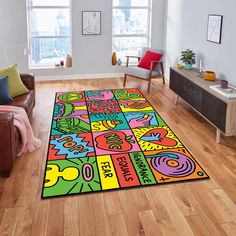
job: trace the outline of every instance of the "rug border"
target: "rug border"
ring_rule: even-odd
[[[48,160],[49,149],[50,145],[49,146],[50,142],[51,132],[53,125],[54,109],[56,100],[56,96],[58,92],[55,92],[54,99],[53,107],[52,111],[51,122],[49,134],[48,139],[48,143],[47,141],[48,145],[46,159],[44,171],[44,176],[42,185],[41,198],[41,199],[45,199],[49,197],[44,197],[43,194],[44,187],[44,183],[46,175],[47,164]],[[64,195],[60,195],[58,196],[62,196]]]
[[[142,188],[169,184],[179,184],[183,182],[201,181],[208,180],[210,179],[210,177],[202,166],[195,158],[191,151],[187,148],[183,141],[179,139],[179,138],[172,129],[165,121],[162,117],[157,111],[155,107],[153,105],[139,89],[140,88],[118,88],[116,89],[100,89],[92,90],[72,91],[75,92],[82,92],[91,91],[108,90],[112,90],[133,89],[137,89],[140,93],[145,99],[151,105],[153,109],[160,117],[166,124],[171,131],[175,136],[182,144],[185,149],[189,152],[191,156],[194,160],[201,168],[204,172],[206,176],[207,177],[201,178],[187,179],[174,182],[168,182],[158,183],[146,185],[132,186],[127,187],[117,188],[102,190],[96,190],[88,192],[76,193],[67,194],[62,195],[46,196],[48,197],[43,196],[44,185],[44,181],[46,176],[46,168],[47,166],[50,143],[51,132],[53,124],[54,110],[55,105],[57,96],[57,93],[62,93],[73,92],[71,91],[65,91],[55,92],[55,96],[54,100],[52,113],[50,130],[48,140],[48,146],[46,159],[44,172],[44,176],[42,184],[41,199],[44,200],[52,198],[63,197],[67,196],[72,196],[84,194],[98,193],[101,192],[101,193],[120,190],[125,190],[138,188]],[[143,150],[139,151],[142,152],[145,157]],[[87,106],[87,102],[85,99],[86,104]],[[125,112],[121,111],[123,115],[123,113]],[[133,135],[133,132],[131,128],[132,133]]]

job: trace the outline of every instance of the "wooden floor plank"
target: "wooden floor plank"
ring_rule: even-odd
[[[166,235],[170,236],[174,236],[181,235],[177,233],[175,226],[174,226],[172,221],[170,220],[172,219],[166,219],[164,220],[157,221],[157,223],[158,227],[161,232],[162,235],[166,236]]]
[[[0,230],[1,236],[11,236],[15,235],[15,230],[17,222],[23,210],[23,208],[21,207],[16,207],[14,208],[7,208],[4,213],[0,227]]]
[[[91,195],[87,194],[80,197],[78,201],[79,203],[79,209],[78,213],[79,221],[79,235],[85,236],[96,235],[95,232],[96,232],[95,228],[95,224],[94,222],[95,220],[94,215],[93,202],[93,198]]]
[[[180,234],[183,236],[188,236],[193,235],[193,233],[183,214],[182,214],[175,201],[169,189],[161,189],[161,194],[162,200],[164,204],[176,230],[178,234]]]
[[[110,216],[109,221],[110,219],[110,224],[112,236],[120,236],[120,235],[124,236],[135,235],[133,234],[129,234],[127,228],[126,221],[124,215],[120,214],[118,215],[114,215]]]
[[[174,198],[175,201],[178,207],[184,216],[189,216],[196,215],[196,212],[194,208],[191,204],[191,202],[189,198],[188,200],[188,196],[184,190],[182,186],[178,185],[172,185],[171,187],[170,185],[171,191],[171,193]]]
[[[144,189],[145,192],[149,203],[152,210],[153,210],[153,214],[155,215],[155,219],[158,221],[167,220],[165,219],[170,220],[170,217],[165,206],[161,197],[161,193],[159,190],[159,186],[154,187],[153,185],[153,187]]]
[[[211,202],[208,202],[207,199],[205,201],[204,194],[201,194],[202,191],[204,187],[198,186],[198,188],[195,188],[194,184],[193,186],[189,188],[189,189],[185,191],[188,192],[188,196],[197,214],[204,223],[208,231],[213,235],[219,236],[223,234],[223,231],[220,225],[220,224],[215,217],[216,217],[214,212],[215,208],[211,207]]]
[[[45,236],[47,233],[47,228],[49,220],[49,210],[50,200],[44,200],[38,199],[38,200],[36,203],[36,207],[35,207],[33,219],[32,224],[31,235],[34,236]],[[38,193],[39,194],[41,193],[41,189]],[[57,224],[57,221],[55,221],[54,224]],[[40,176],[43,178],[43,175]],[[37,197],[40,198],[40,196]]]
[[[79,229],[78,212],[79,211],[78,204],[78,199],[75,197],[69,197],[64,199],[64,236],[79,236]]]
[[[93,214],[94,219],[95,235],[100,236],[107,236],[111,235],[109,218],[106,207],[103,195],[102,193],[101,193],[96,196],[93,196],[93,208],[94,216]]]
[[[134,191],[124,190],[120,191],[119,190],[119,195],[122,209],[122,213],[125,219],[126,224],[128,231],[130,235],[142,235],[143,231],[143,227],[139,216],[139,212],[137,204],[134,200],[135,199],[134,194],[135,194]]]
[[[236,223],[235,221],[233,222],[226,223],[221,225],[224,230],[225,234],[228,236],[235,236],[236,228]]]
[[[222,189],[214,189],[212,192],[216,197],[221,206],[224,210],[230,217],[229,216],[229,221],[233,220],[236,221],[236,206],[233,202]]]
[[[187,216],[186,219],[191,228],[192,232],[193,230],[194,235],[202,236],[206,236],[211,234],[210,232],[207,228],[204,223],[199,216],[193,215],[189,215],[191,216]]]
[[[117,191],[112,191],[110,192],[106,192],[108,193],[104,194],[104,199],[107,210],[107,214],[110,216],[111,215],[117,215],[122,214],[122,212],[120,200],[119,196]]]
[[[160,228],[159,228],[157,223],[155,219],[155,217],[152,211],[153,210],[146,210],[144,211],[140,211],[139,213],[141,222],[142,222],[144,234],[147,235],[153,236],[158,235],[163,235]]]
[[[199,202],[200,202],[205,211],[209,212],[214,220],[220,224],[222,223],[231,222],[232,220],[232,218],[229,212],[228,213],[225,209],[216,198],[214,194],[208,189],[205,187],[204,183],[196,183],[191,189],[198,201]],[[201,192],[199,192],[199,186],[201,186]]]
[[[15,232],[14,235],[19,235],[30,236],[31,234],[32,223],[33,215],[32,216],[33,211],[29,210],[31,209],[27,207],[23,207],[20,213],[20,217],[19,217],[15,228]]]
[[[64,199],[59,199],[61,198],[57,199],[50,200],[49,211],[48,221],[47,226],[47,235],[49,236],[53,235],[62,236],[64,235]]]

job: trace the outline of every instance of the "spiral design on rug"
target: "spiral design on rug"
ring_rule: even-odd
[[[178,178],[179,177],[183,177],[191,175],[195,170],[196,167],[194,162],[187,156],[183,154],[175,152],[162,152],[154,157],[151,161],[151,164],[154,169],[160,173],[164,174],[164,175]]]

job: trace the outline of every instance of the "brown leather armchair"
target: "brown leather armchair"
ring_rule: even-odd
[[[18,129],[14,125],[14,116],[12,113],[8,113],[0,112],[0,173],[2,177],[9,177],[12,168],[16,157],[16,152],[17,148],[21,141],[20,136]],[[8,105],[16,106],[24,108],[29,117],[31,116],[33,109],[35,105],[35,76],[32,74],[20,74],[21,79],[25,86],[30,90],[29,93],[18,96],[13,99]]]

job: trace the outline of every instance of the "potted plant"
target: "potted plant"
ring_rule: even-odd
[[[185,49],[187,50],[181,52],[181,61],[185,64],[184,67],[186,70],[190,70],[192,69],[192,65],[196,63],[196,55],[192,50],[188,49]]]

